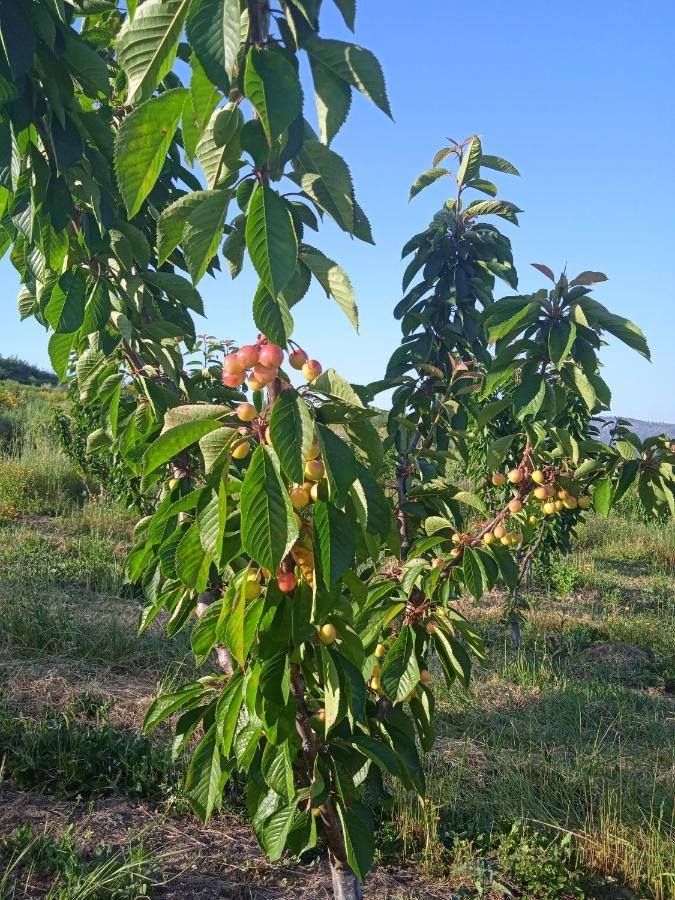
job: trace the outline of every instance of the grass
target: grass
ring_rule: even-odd
[[[532,898],[627,897],[666,900],[675,896],[675,699],[675,529],[641,520],[629,496],[609,519],[591,517],[578,535],[572,554],[536,569],[519,651],[513,647],[503,622],[503,601],[496,594],[464,609],[481,630],[488,652],[469,689],[444,689],[437,675],[438,741],[427,761],[428,802],[424,804],[397,788],[392,809],[379,811],[378,859],[392,866],[411,866],[431,879],[446,879],[457,896],[493,898],[512,895]],[[161,729],[151,741],[138,735],[143,708],[160,683],[192,674],[187,634],[168,642],[159,623],[139,640],[134,633],[139,602],[124,583],[123,560],[131,539],[132,518],[116,505],[80,496],[73,471],[53,447],[46,423],[52,398],[15,389],[17,407],[0,409],[0,415],[15,419],[12,441],[0,455],[0,728],[0,780],[61,797],[139,796],[171,810],[178,823],[189,821],[180,789],[181,768],[171,760],[170,735]],[[68,866],[58,864],[60,838],[29,832],[3,842],[5,875],[0,877],[0,899],[38,877],[46,897],[137,896],[153,892],[154,862],[122,833],[101,859],[81,853],[81,838],[71,835],[63,852]],[[242,787],[234,782],[225,804],[237,816],[242,808]],[[45,461],[39,477],[20,479],[42,455]],[[16,514],[2,515],[3,505],[21,502]]]

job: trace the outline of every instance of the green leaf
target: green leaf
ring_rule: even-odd
[[[128,79],[127,103],[131,105],[139,100],[147,99],[167,73],[171,70],[189,6],[191,0],[144,0],[133,19],[127,19],[119,33],[116,47],[118,60]]]
[[[163,264],[182,240],[185,225],[192,212],[204,199],[210,195],[211,191],[195,191],[186,194],[165,208],[160,215],[157,224],[157,241],[158,265]]]
[[[204,309],[201,297],[197,290],[184,278],[177,274],[169,272],[155,272],[147,270],[141,273],[143,279],[178,301],[184,306],[203,316]]]
[[[593,487],[592,494],[593,505],[598,514],[606,518],[609,513],[612,502],[612,485],[609,476],[597,481]]]
[[[244,625],[246,601],[245,596],[246,576],[249,570],[245,570],[237,581],[232,582],[227,592],[228,608],[224,610],[225,616],[222,632],[222,639],[243,670],[245,663]]]
[[[298,252],[297,241],[291,215],[285,203],[279,195],[267,184],[259,184],[254,191],[249,204],[246,226],[246,241],[252,263],[261,280],[273,296],[277,296],[295,273]]]
[[[350,85],[337,76],[326,66],[315,57],[309,56],[315,92],[315,98],[320,135],[322,142],[329,145],[346,120],[351,104],[352,91]]]
[[[342,697],[340,673],[336,661],[335,653],[321,645],[320,649],[321,654],[323,681],[324,685],[325,731],[326,736],[333,726],[339,721]]]
[[[272,862],[279,860],[283,854],[291,827],[296,814],[297,805],[292,802],[289,806],[285,806],[275,811],[265,823],[262,835],[262,843],[265,851]]]
[[[354,31],[356,8],[356,0],[333,0],[341,13],[345,23],[350,30]]]
[[[462,560],[462,567],[465,585],[473,597],[477,600],[482,596],[484,589],[485,574],[483,568],[480,558],[476,552],[469,547],[465,547]]]
[[[356,304],[354,291],[349,277],[340,266],[320,251],[303,243],[301,247],[300,257],[320,283],[327,295],[334,298],[358,333],[358,309]]]
[[[238,430],[234,428],[225,426],[216,429],[203,436],[199,441],[199,445],[204,459],[205,474],[209,474],[222,462],[230,447],[239,435]]]
[[[179,578],[185,585],[198,591],[203,591],[206,587],[210,563],[210,559],[202,547],[198,524],[193,524],[184,534],[176,549],[175,559],[176,571]]]
[[[390,117],[392,117],[381,67],[375,56],[369,51],[357,45],[337,40],[325,39],[313,35],[304,41],[303,47],[309,55],[324,65],[337,77],[358,90]]]
[[[57,333],[69,333],[77,331],[83,323],[87,286],[85,275],[81,268],[76,270],[64,272],[53,287],[50,299],[45,308],[44,313],[47,320]]]
[[[520,174],[516,167],[506,160],[498,156],[482,154],[480,164],[481,166],[507,174],[519,176]]]
[[[161,694],[152,701],[145,715],[143,726],[143,733],[147,734],[168,717],[183,709],[197,698],[201,699],[204,693],[204,685],[200,683],[191,683],[181,687],[175,692]]]
[[[503,436],[497,439],[490,444],[487,450],[486,459],[486,465],[488,469],[496,469],[500,467],[514,440],[518,436],[515,434]]]
[[[189,273],[195,284],[202,278],[216,253],[223,233],[223,226],[231,194],[223,189],[204,192],[200,203],[191,211],[184,228],[183,240],[185,256]]]
[[[258,564],[274,572],[298,536],[298,528],[285,484],[281,480],[278,463],[272,451],[267,446],[259,446],[254,453],[247,471],[241,491],[241,532],[244,549]]]
[[[381,675],[381,682],[383,690],[392,701],[399,702],[405,699],[418,684],[420,675],[419,668],[415,653],[415,637],[413,629],[404,624],[394,644],[386,655]]]
[[[592,411],[595,406],[597,399],[595,389],[580,367],[572,364],[571,369],[572,377],[578,393],[583,400],[589,411]]]
[[[55,333],[49,339],[48,350],[50,361],[55,372],[62,382],[66,380],[67,367],[73,343],[75,338],[75,334]]]
[[[189,767],[185,785],[185,792],[192,807],[195,812],[203,822],[207,821],[214,810],[220,808],[222,787],[222,780],[221,753],[217,738],[217,725],[213,723],[198,745]]]
[[[227,94],[230,87],[230,79],[238,54],[241,40],[240,7],[239,0],[193,0],[187,25],[187,36],[204,70],[211,81]]]
[[[465,210],[465,214],[473,216],[496,215],[514,224],[518,224],[517,214],[523,211],[514,204],[510,202],[502,200],[476,200],[469,204]]]
[[[241,152],[241,131],[243,123],[243,117],[238,105],[230,104],[213,112],[206,128],[197,146],[196,153],[197,159],[203,171],[209,188],[217,188],[235,170],[239,168],[239,159]]]
[[[355,204],[353,186],[350,171],[345,161],[341,156],[319,141],[305,140],[293,163],[295,171],[294,179],[298,182],[302,189],[319,207],[327,212],[345,232],[352,234],[355,232]]]
[[[562,319],[553,322],[548,335],[548,349],[549,357],[558,370],[568,356],[576,337],[576,325],[568,319]]]
[[[366,806],[358,800],[353,800],[347,810],[341,803],[336,804],[342,825],[348,862],[350,866],[359,879],[363,880],[373,864],[375,849],[375,838],[376,830],[372,815]]]
[[[356,550],[356,532],[352,518],[328,502],[317,500],[314,505],[314,514],[313,523],[322,577],[326,587],[330,588],[354,562]]]
[[[482,148],[480,140],[476,135],[471,140],[468,146],[464,149],[461,162],[457,174],[457,183],[461,186],[474,179],[479,177],[482,154]]]
[[[302,114],[303,98],[299,77],[289,60],[282,52],[273,48],[259,48],[254,46],[249,50],[244,79],[244,92],[257,112],[270,145],[279,136]]]
[[[182,88],[176,88],[151,99],[137,107],[125,118],[116,136],[115,149],[115,167],[121,192],[130,218],[135,215],[152,189],[166,161],[168,151],[179,123],[188,91]],[[147,0],[143,7],[153,4],[154,0]]]
[[[451,174],[449,170],[444,168],[433,168],[422,173],[412,185],[409,194],[409,200],[413,199],[421,191],[441,178]]]
[[[279,393],[272,408],[269,423],[272,443],[278,456],[282,469],[288,478],[297,483],[303,483],[305,461],[312,444],[314,433],[314,424],[306,402],[292,387]]]
[[[293,319],[282,294],[275,298],[269,292],[264,284],[260,283],[253,300],[253,316],[255,324],[266,337],[271,341],[284,347],[293,331]]]
[[[143,456],[143,472],[148,474],[166,463],[183,450],[195,443],[206,434],[220,427],[219,422],[212,418],[203,420],[189,421],[169,429],[159,436],[150,446]]]

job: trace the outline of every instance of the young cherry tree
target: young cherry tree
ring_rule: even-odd
[[[476,599],[500,578],[510,590],[509,610],[514,637],[519,644],[519,585],[534,556],[555,548],[567,548],[575,525],[592,504],[602,516],[634,485],[647,512],[675,516],[674,445],[664,436],[643,441],[621,425],[615,432],[612,447],[600,442],[593,419],[609,409],[610,391],[600,375],[599,351],[609,333],[649,359],[649,350],[643,334],[632,322],[612,313],[591,296],[591,288],[607,279],[602,273],[586,271],[571,280],[563,273],[558,279],[547,265],[534,265],[554,286],[531,294],[494,298],[496,277],[517,289],[509,239],[483,218],[495,215],[517,225],[518,207],[497,198],[497,187],[486,178],[486,170],[517,176],[517,169],[501,157],[484,154],[477,135],[459,143],[453,141],[435,155],[432,169],[422,174],[411,188],[410,198],[440,179],[453,178],[456,189],[425,231],[416,235],[404,246],[403,257],[414,254],[403,276],[404,297],[394,310],[402,325],[403,342],[391,357],[385,379],[370,388],[395,387],[388,431],[398,453],[397,481],[398,513],[402,551],[415,557],[432,549],[440,554],[434,562],[452,581],[463,581]],[[461,490],[448,475],[448,463],[461,462],[478,488],[475,494]],[[492,198],[467,200],[475,190]],[[454,175],[446,165],[454,160]]]
[[[468,648],[479,646],[463,619],[446,608],[436,571],[402,572],[391,506],[377,480],[384,450],[363,393],[291,341],[295,309],[314,278],[356,326],[357,310],[349,277],[305,237],[326,215],[351,236],[371,242],[369,223],[356,198],[347,164],[329,145],[346,120],[355,88],[389,115],[383,72],[369,50],[319,35],[319,1],[283,0],[277,10],[261,0],[149,0],[120,4],[107,0],[4,0],[0,7],[0,237],[22,279],[18,310],[50,329],[49,352],[54,368],[101,423],[88,437],[89,453],[112,451],[135,479],[152,511],[138,523],[127,572],[144,590],[141,632],[162,612],[171,636],[189,625],[196,660],[217,670],[156,699],[147,713],[146,730],[176,717],[175,753],[192,752],[185,792],[203,820],[219,808],[228,778],[244,777],[253,830],[271,859],[313,847],[321,837],[328,849],[336,897],[356,898],[374,856],[374,824],[362,796],[385,797],[384,773],[424,796],[425,786],[419,751],[433,742],[433,700],[428,669],[434,646],[446,662],[447,678],[468,677]],[[220,252],[236,277],[247,255],[260,280],[252,302],[252,330],[236,345],[197,340],[191,312],[203,313],[198,281],[220,269]],[[319,132],[310,126],[298,69],[301,57],[309,59]],[[335,0],[349,28],[354,27],[354,3]],[[293,370],[303,371],[304,385],[292,386]]]

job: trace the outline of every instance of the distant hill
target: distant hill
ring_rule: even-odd
[[[643,442],[646,438],[660,435],[664,433],[670,437],[675,438],[675,424],[670,424],[662,422],[651,422],[625,417],[618,417],[631,424],[628,426]],[[605,418],[601,433],[601,440],[606,443],[609,443],[609,436],[608,431],[615,418],[609,419]]]
[[[55,385],[59,382],[57,376],[52,372],[48,372],[24,361],[15,356],[6,357],[0,356],[0,380],[9,380],[28,385]]]

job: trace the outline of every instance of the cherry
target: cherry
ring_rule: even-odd
[[[258,363],[259,355],[258,346],[253,345],[245,345],[236,354],[237,359],[242,369],[249,369]]]
[[[307,355],[302,349],[297,348],[290,353],[289,358],[289,363],[292,368],[296,370],[301,370],[308,359]]]
[[[239,404],[236,408],[236,414],[240,421],[249,422],[254,420],[258,415],[256,408],[250,403],[245,402]]]
[[[317,378],[323,371],[320,363],[316,360],[309,359],[302,365],[302,372],[307,381],[311,382]]]
[[[222,369],[224,374],[233,375],[237,375],[243,372],[244,368],[241,364],[237,357],[237,354],[230,354],[224,357]]]
[[[284,593],[292,593],[297,586],[298,582],[296,577],[291,571],[277,574],[277,583],[280,590]]]
[[[226,374],[223,370],[222,379],[222,383],[231,388],[236,388],[240,387],[243,383],[245,379],[243,371],[237,374]]]
[[[271,368],[277,368],[283,363],[284,353],[282,348],[277,345],[269,342],[261,347],[258,354],[258,363],[263,366]]]

